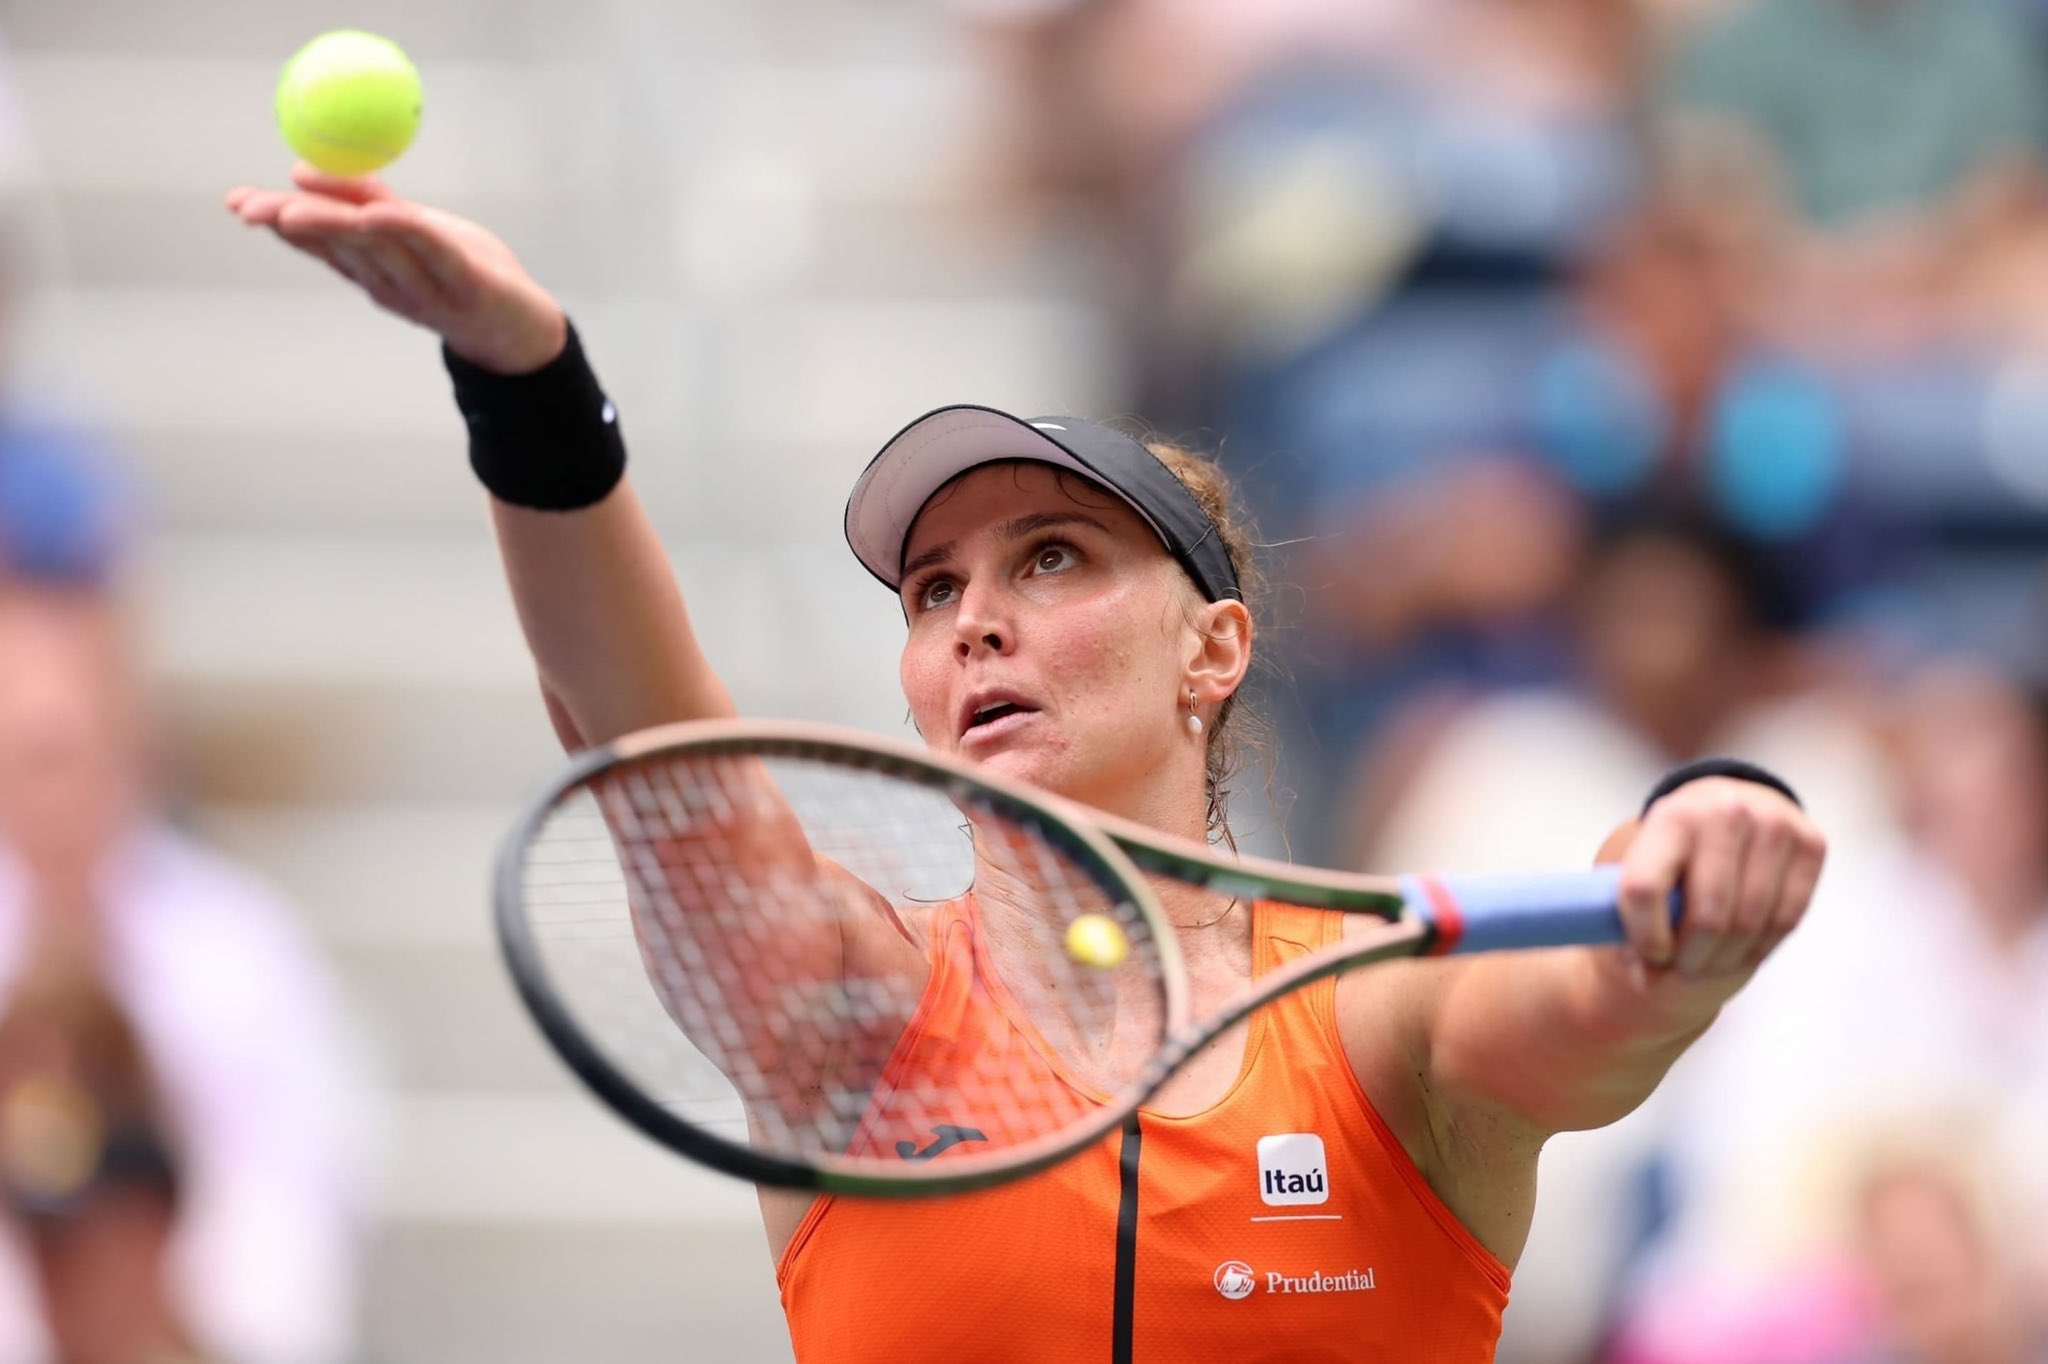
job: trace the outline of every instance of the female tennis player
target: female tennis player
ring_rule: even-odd
[[[1824,841],[1781,782],[1760,770],[1724,761],[1673,772],[1598,854],[1621,863],[1627,945],[1396,964],[1327,981],[1271,1004],[1194,1060],[1117,1139],[1034,1177],[961,1197],[881,1203],[764,1190],[762,1209],[795,1348],[804,1361],[1336,1359],[1488,1361],[1533,1207],[1537,1154],[1550,1134],[1611,1123],[1638,1105],[1803,915],[1821,868]],[[857,479],[846,532],[860,564],[898,593],[907,624],[899,672],[912,717],[929,747],[1169,833],[1200,840],[1220,833],[1219,775],[1253,649],[1252,560],[1217,473],[1206,461],[1070,417],[1029,421],[962,406],[926,415],[900,431]],[[514,594],[554,725],[570,750],[657,723],[732,715],[731,698],[700,651],[668,563],[628,480],[618,424],[561,310],[500,241],[475,224],[400,199],[375,180],[340,181],[298,167],[293,191],[233,190],[229,210],[330,265],[385,308],[441,335]],[[1240,902],[1183,889],[1162,895],[1189,966],[1195,1014],[1342,930],[1340,916]],[[940,984],[931,923],[880,916],[844,948]],[[937,1130],[911,1160],[972,1136]],[[1677,889],[1687,907],[1675,930],[1667,906]]]

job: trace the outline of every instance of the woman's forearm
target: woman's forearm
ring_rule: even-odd
[[[522,627],[545,689],[588,744],[658,723],[732,715],[731,699],[699,648],[672,567],[630,482],[622,481],[601,503],[575,511],[539,511],[492,501],[492,517],[507,578]]]

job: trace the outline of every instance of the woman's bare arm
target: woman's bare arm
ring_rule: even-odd
[[[1604,1126],[1634,1110],[1803,917],[1820,875],[1826,844],[1815,826],[1791,800],[1766,786],[1723,776],[1692,782],[1659,800],[1643,820],[1617,831],[1601,854],[1621,864],[1623,916],[1631,935],[1627,949],[1582,949],[1476,958],[1450,979],[1430,1023],[1431,1062],[1441,1093],[1466,1094],[1513,1111],[1542,1134]],[[1669,921],[1672,891],[1683,893],[1684,911],[1675,932]]]
[[[492,501],[492,517],[505,570],[526,639],[550,702],[567,715],[583,745],[669,721],[729,716],[735,713],[728,691],[700,650],[669,561],[630,482],[622,482],[604,502],[573,513],[537,511]]]
[[[1825,841],[1792,801],[1764,786],[1719,777],[1690,783],[1660,800],[1644,820],[1618,829],[1598,858],[1621,863],[1629,948],[1573,948],[1392,964],[1339,981],[1338,1023],[1354,1071],[1408,1152],[1454,1213],[1502,1262],[1512,1265],[1522,1248],[1534,1202],[1536,1157],[1551,1134],[1611,1124],[1637,1107],[1803,916],[1819,875]],[[1669,926],[1669,896],[1682,887],[1687,909],[1678,933]]]

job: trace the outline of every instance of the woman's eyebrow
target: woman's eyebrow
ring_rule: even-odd
[[[998,529],[999,537],[1008,540],[1021,539],[1049,528],[1069,524],[1083,524],[1107,534],[1109,529],[1103,522],[1085,513],[1076,511],[1027,514],[1003,523]]]
[[[929,549],[904,563],[900,571],[900,579],[907,580],[925,568],[948,561],[952,558],[954,547],[953,542],[946,542]]]
[[[1096,518],[1080,511],[1027,514],[1002,523],[997,529],[998,537],[1007,540],[1020,539],[1049,528],[1069,524],[1083,524],[1107,534],[1110,528]],[[907,580],[923,569],[947,562],[954,556],[955,543],[949,541],[929,548],[903,564],[900,573],[901,578]]]

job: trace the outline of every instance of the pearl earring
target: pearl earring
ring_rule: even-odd
[[[1203,733],[1204,727],[1203,723],[1196,711],[1197,698],[1195,690],[1191,688],[1188,693],[1188,700],[1189,712],[1186,722],[1187,729],[1191,736],[1199,736]]]

